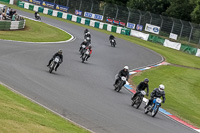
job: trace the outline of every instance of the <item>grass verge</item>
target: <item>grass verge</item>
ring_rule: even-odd
[[[6,31],[0,31],[0,39],[9,40],[19,41],[30,42],[52,42],[65,41],[70,39],[71,37],[72,36],[63,31],[59,29],[41,22],[31,21],[33,20],[26,19],[26,25],[25,29],[20,30]]]
[[[200,74],[200,70],[195,70],[187,68],[172,66],[168,65],[166,66],[162,66],[148,70],[144,72],[142,72],[136,76],[134,76],[132,80],[134,84],[138,84],[142,81],[147,77],[150,79],[149,85],[150,87],[150,92],[152,92],[154,88],[158,88],[159,84],[164,84],[166,88],[165,90],[166,94],[166,103],[161,105],[163,106],[161,107],[176,115],[188,122],[191,123],[195,124],[196,126],[200,127],[200,98],[199,96],[200,92],[199,87],[200,89],[200,80],[199,76]]]
[[[17,94],[16,94],[9,90],[5,87],[1,85],[0,86],[0,96],[1,94],[0,101],[0,125],[1,132],[6,133],[20,133],[25,132],[34,133],[38,132],[39,133],[90,133],[84,129],[78,127],[78,126],[74,125],[70,122],[60,117],[38,105]]]

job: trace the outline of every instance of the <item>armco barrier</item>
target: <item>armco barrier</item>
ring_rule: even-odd
[[[190,46],[183,44],[181,44],[180,52],[181,51],[188,53],[192,55],[196,55],[197,52],[197,48],[194,48]]]
[[[162,38],[154,35],[149,35],[148,41],[155,42],[153,43],[158,43],[163,45],[165,40],[165,39]]]
[[[116,33],[117,29],[117,26],[112,26],[111,28],[111,32],[112,32]]]
[[[53,10],[52,9],[48,9],[48,15],[52,16],[53,12]]]
[[[85,19],[85,25],[88,25],[89,27],[90,23],[90,19]]]
[[[43,7],[39,7],[38,10],[38,12],[43,13],[44,9]]]
[[[62,18],[63,14],[62,12],[58,12],[57,15],[57,17]]]
[[[33,12],[34,5],[29,4],[31,5],[29,5],[29,10],[32,10]]]
[[[63,13],[62,17],[63,19],[67,19],[67,13]]]
[[[0,21],[0,30],[12,30],[23,29],[25,25],[25,20],[20,20],[22,21]]]
[[[96,21],[95,24],[94,28],[95,26],[95,28],[99,28],[100,24],[100,22]]]
[[[85,24],[85,20],[87,19],[83,18],[81,20],[81,24]]]
[[[104,23],[103,25],[103,29],[106,30],[107,30],[107,27],[108,25]]]
[[[83,19],[81,17],[77,17],[77,18],[76,22],[79,23],[81,23],[81,19]]]
[[[18,5],[19,7],[24,8],[24,4],[26,3],[23,2],[19,2]]]
[[[72,15],[71,14],[67,14],[67,20],[71,20],[70,21],[72,20]]]

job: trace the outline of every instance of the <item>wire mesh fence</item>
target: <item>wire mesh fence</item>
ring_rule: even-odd
[[[75,10],[79,10],[83,12],[90,12],[96,14],[103,15],[105,22],[106,18],[109,18],[116,19],[121,21],[122,22],[127,23],[127,22],[131,23],[138,24],[145,26],[147,24],[146,23],[161,27],[160,28],[160,35],[165,37],[169,37],[170,33],[173,33],[178,35],[178,41],[182,41],[183,43],[192,44],[190,43],[199,44],[195,46],[197,47],[200,46],[200,26],[199,24],[195,24],[185,21],[173,18],[160,15],[148,12],[141,11],[136,9],[132,9],[127,7],[124,7],[119,5],[106,3],[99,0],[48,0],[46,1],[65,6],[68,6],[69,8],[68,12],[74,14]]]

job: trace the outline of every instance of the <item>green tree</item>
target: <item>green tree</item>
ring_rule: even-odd
[[[192,21],[196,23],[200,23],[200,0],[197,0],[196,2],[196,6],[191,14]]]
[[[194,4],[194,0],[170,0],[170,7],[166,10],[165,15],[179,19],[185,20],[187,21],[191,21],[191,17],[190,15],[192,12],[195,6]]]
[[[161,14],[166,11],[166,10],[170,5],[169,0],[130,0],[127,2],[127,6],[131,8],[138,9],[144,11],[148,11],[154,13]]]
[[[108,3],[115,4],[123,6],[126,6],[126,3],[129,1],[127,0],[104,0],[104,2]]]

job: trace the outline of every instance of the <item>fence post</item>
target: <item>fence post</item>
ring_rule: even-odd
[[[138,10],[140,14],[139,23],[140,25],[141,22],[142,14],[140,10]]]
[[[150,22],[151,25],[152,21],[152,16],[150,12],[149,13],[151,17]]]
[[[81,10],[82,2],[82,0],[80,2],[79,10]]]
[[[117,10],[115,18],[116,20],[118,15],[118,10],[119,10],[117,5],[115,3],[116,8],[117,6]]]
[[[69,0],[67,0],[67,5],[65,6],[70,7],[68,6],[69,4]]]
[[[92,4],[90,12],[92,13],[93,5],[93,0],[91,0]]]
[[[129,8],[127,6],[128,12],[129,10],[127,22],[129,22],[130,16],[131,13]]]
[[[54,5],[56,1],[57,0],[54,0]]]
[[[171,18],[173,22],[172,29],[171,28],[171,33],[173,33],[174,26],[174,22],[172,16]]]
[[[191,30],[189,39],[189,43],[190,43],[193,30],[193,27],[191,23],[189,21],[190,27],[191,25]]]
[[[184,25],[181,19],[180,21],[182,25],[181,30],[179,37],[179,41],[181,38]]]
[[[161,19],[161,23],[160,28],[161,29],[163,25],[163,19],[162,15],[160,15]]]
[[[105,15],[105,11],[107,6],[107,3],[104,7],[103,14],[103,18],[105,18],[104,15]]]

